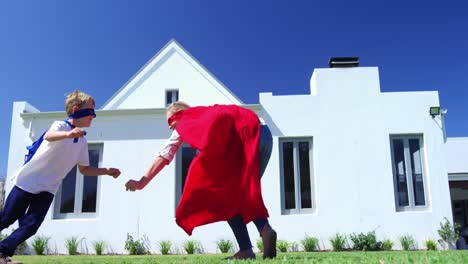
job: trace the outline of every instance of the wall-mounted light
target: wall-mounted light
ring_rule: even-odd
[[[430,107],[429,112],[433,119],[436,115],[437,116],[441,114],[441,108],[439,107]]]
[[[433,119],[436,115],[437,116],[441,114],[441,110],[440,107],[430,107],[429,112]]]
[[[441,108],[437,106],[438,107],[430,107],[429,109],[429,113],[439,126],[442,129],[443,133],[444,142],[446,142],[447,139],[445,127],[445,120],[444,116],[447,114],[448,110],[446,109],[441,109]],[[438,120],[437,122],[435,118],[437,116],[440,116],[439,121],[440,119],[440,125]]]

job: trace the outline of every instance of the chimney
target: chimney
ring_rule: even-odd
[[[357,67],[359,64],[359,58],[357,57],[332,57],[329,59],[329,63],[328,63],[330,68],[342,68]]]

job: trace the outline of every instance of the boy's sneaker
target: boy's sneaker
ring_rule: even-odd
[[[1,252],[0,255],[0,264],[23,264],[22,262],[14,261],[11,260],[8,256],[4,255]]]
[[[262,240],[264,249],[263,252],[263,257],[264,259],[269,258],[275,258],[277,254],[276,249],[277,234],[275,230],[273,230],[271,226],[267,223],[262,229],[260,233]]]
[[[249,250],[245,250],[239,251],[232,256],[231,257],[227,257],[226,260],[241,260],[252,259],[256,259],[256,256],[252,249],[247,249]]]

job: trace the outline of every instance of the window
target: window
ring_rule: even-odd
[[[313,187],[312,162],[312,138],[285,138],[279,140],[280,150],[281,189],[282,201],[282,208],[283,214],[302,213],[312,212],[315,206],[312,193]]]
[[[71,218],[79,218],[96,217],[98,205],[99,189],[99,177],[85,176],[80,173],[76,165],[63,180],[55,198],[54,207],[54,219]],[[102,145],[96,144],[90,144],[88,148],[90,162],[90,166],[95,167],[99,167],[102,159]]]
[[[196,149],[192,149],[189,145],[184,143],[180,148],[176,155],[176,194],[175,207],[177,208],[182,194],[188,172],[189,167],[193,159],[194,159],[198,152]]]
[[[166,90],[166,106],[170,105],[170,104],[179,100],[179,93],[177,89],[174,89],[170,90]]]
[[[391,136],[391,150],[392,154],[395,196],[397,211],[403,211],[412,210],[418,207],[426,207],[427,201],[425,191],[424,171],[423,164],[423,143],[422,136]]]

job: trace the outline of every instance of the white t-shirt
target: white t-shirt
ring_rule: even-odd
[[[165,146],[162,147],[158,154],[160,156],[166,159],[170,163],[173,159],[178,149],[183,142],[180,136],[176,130],[174,130],[170,137],[166,142]]]
[[[16,175],[12,179],[17,187],[27,192],[35,194],[45,191],[55,194],[60,186],[62,180],[70,171],[76,165],[89,166],[89,157],[87,141],[85,137],[81,137],[75,144],[73,138],[68,138],[61,140],[50,142],[44,139],[31,160],[17,171]],[[68,124],[63,121],[55,121],[48,130],[61,131],[69,131],[73,129]]]

